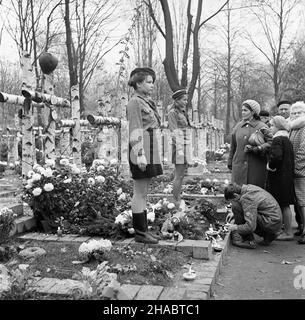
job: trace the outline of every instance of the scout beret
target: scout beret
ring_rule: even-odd
[[[156,78],[156,76],[155,71],[152,69],[148,67],[138,67],[133,70],[132,70],[130,74],[130,78],[132,78],[132,76],[133,76],[137,73],[143,72],[144,73],[151,75],[153,79],[154,82]]]

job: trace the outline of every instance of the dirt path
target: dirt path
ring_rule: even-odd
[[[294,284],[295,277],[301,275],[293,272],[295,267],[300,265],[305,267],[305,245],[300,245],[296,243],[297,238],[293,241],[275,241],[268,247],[258,246],[257,250],[249,250],[230,246],[226,261],[217,282],[214,298],[216,300],[228,300],[235,299],[239,300],[266,299],[305,299],[305,289],[295,289]],[[293,264],[282,264],[284,260]]]

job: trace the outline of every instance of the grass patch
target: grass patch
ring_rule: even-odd
[[[184,265],[190,262],[192,258],[185,255],[172,249],[162,248],[156,248],[134,249],[129,246],[113,246],[111,250],[100,256],[98,260],[94,260],[81,264],[74,264],[71,262],[79,260],[78,251],[80,243],[35,241],[36,240],[25,242],[25,247],[41,247],[48,253],[31,261],[27,261],[17,255],[13,256],[11,260],[15,259],[20,263],[28,263],[33,272],[40,272],[39,276],[44,277],[64,279],[71,279],[75,273],[80,272],[84,266],[94,270],[100,262],[107,261],[110,268],[109,272],[113,272],[118,274],[118,281],[122,284],[126,283],[144,285],[142,284],[153,285],[170,286],[174,278],[174,274]],[[22,240],[18,239],[15,245],[22,244]]]

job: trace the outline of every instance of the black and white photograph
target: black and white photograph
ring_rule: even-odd
[[[0,0],[0,306],[11,312],[34,311],[30,299],[41,303],[40,317],[45,313],[57,317],[55,302],[71,301],[63,305],[66,319],[73,315],[95,319],[143,318],[147,315],[198,318],[205,316],[208,307],[214,312],[240,308],[229,303],[305,300],[305,0]],[[20,300],[28,302],[23,309],[6,303]]]

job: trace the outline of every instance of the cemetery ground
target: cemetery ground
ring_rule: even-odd
[[[210,260],[197,259],[184,252],[173,250],[168,247],[136,245],[113,245],[112,250],[101,255],[95,259],[79,264],[72,263],[79,260],[78,249],[85,237],[80,241],[62,241],[59,236],[36,233],[24,233],[30,237],[22,239],[22,234],[16,235],[11,238],[11,243],[20,250],[24,248],[37,246],[45,250],[47,254],[36,259],[24,260],[19,257],[17,253],[3,265],[30,265],[29,269],[33,270],[32,276],[42,281],[66,281],[63,279],[79,279],[84,266],[93,271],[98,264],[104,261],[108,261],[109,271],[117,273],[119,282],[124,288],[128,288],[139,294],[139,299],[146,299],[157,300],[147,292],[152,292],[152,288],[158,288],[155,294],[160,296],[160,288],[173,289],[167,297],[163,294],[163,298],[182,300],[189,299],[237,300],[268,299],[301,299],[305,298],[301,280],[297,278],[301,272],[294,268],[301,268],[304,264],[303,246],[299,245],[295,241],[285,242],[275,241],[268,247],[259,247],[255,250],[249,250],[233,247],[228,240],[228,233],[225,243],[226,249],[220,253],[214,252]],[[59,300],[74,299],[73,295],[59,294],[54,290],[62,287],[54,282],[52,287],[49,293],[42,290],[28,293],[22,290],[11,295],[6,299],[46,299]],[[211,173],[206,173],[201,177],[211,179],[225,179],[230,177],[225,168],[225,162],[213,162],[207,165]],[[11,171],[6,171],[2,180],[21,188],[22,181]],[[182,275],[191,264],[197,275],[195,282],[183,280]],[[184,191],[185,201],[191,203],[192,197],[187,196],[189,191],[198,194],[198,184],[190,184],[185,186]],[[10,198],[1,198],[1,205],[18,198],[18,192],[15,187],[11,189]],[[190,168],[188,177],[184,181],[196,180],[195,168]],[[156,183],[156,191],[160,193],[167,184]],[[224,205],[223,199],[218,198],[219,208]],[[208,227],[208,219],[204,225]],[[41,236],[35,239],[36,234]],[[185,295],[188,289],[189,296]],[[44,284],[51,286],[50,282]],[[132,238],[123,240],[131,241]]]
[[[206,248],[196,248],[202,251],[199,258],[192,254],[193,242],[190,246],[181,244],[181,250],[175,250],[176,241],[166,242],[166,246],[145,246],[141,244],[134,243],[133,238],[128,238],[120,242],[113,241],[113,246],[111,250],[99,255],[89,261],[79,261],[79,245],[90,238],[68,234],[61,238],[56,235],[33,233],[18,234],[10,238],[10,243],[14,245],[15,251],[5,263],[9,266],[25,265],[35,278],[62,279],[75,279],[80,278],[83,267],[94,269],[100,263],[106,260],[109,267],[108,271],[117,273],[119,284],[128,285],[148,285],[167,288],[174,287],[179,283],[184,287],[189,285],[182,277],[182,273],[187,272],[191,265],[198,275],[208,272],[209,279],[205,279],[205,285],[198,276],[197,290],[199,285],[202,290],[200,299],[209,297],[212,292],[210,287],[215,281],[211,268],[219,269],[220,254],[211,255],[210,241],[203,241]],[[183,243],[193,236],[193,239],[204,239],[204,233],[210,225],[212,216],[203,217],[194,210],[188,214],[190,219],[194,218],[196,223],[201,224],[201,228],[196,225],[193,232],[184,233],[186,236]],[[30,247],[38,247],[45,250],[46,254],[34,259],[22,259],[17,252]],[[6,171],[2,181],[19,188],[22,182],[16,175]],[[18,197],[18,190],[14,188],[5,191],[12,197],[0,199],[8,201]],[[186,192],[189,192],[190,185],[186,185],[184,194],[186,203],[190,205],[195,201],[193,197],[188,197]],[[191,175],[186,179],[194,185],[198,185],[198,180],[191,169]],[[216,171],[222,179],[227,178],[228,172],[220,172],[216,164]],[[46,298],[46,293],[41,291],[39,296],[35,292],[35,299]],[[216,208],[223,207],[223,200],[218,196]],[[219,220],[224,221],[226,212],[222,212],[217,215]],[[185,295],[186,288],[181,288],[180,299]],[[70,240],[74,239],[76,241],[62,241],[66,236],[70,236]],[[215,170],[215,165],[211,165],[211,171]],[[209,173],[211,178],[215,177],[214,173]],[[193,291],[190,297],[195,297]],[[207,268],[204,272],[203,264]],[[54,299],[54,293],[50,298]],[[201,255],[204,250],[204,257]]]
[[[254,300],[301,299],[305,299],[304,274],[305,263],[304,246],[297,244],[298,237],[295,237],[294,241],[273,241],[270,246],[260,246],[255,250],[249,250],[236,247],[231,245],[221,273],[216,283],[213,300]],[[296,229],[295,220],[293,224]]]

